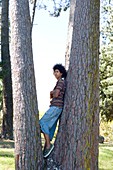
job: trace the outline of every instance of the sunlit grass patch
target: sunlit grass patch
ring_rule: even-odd
[[[99,170],[113,170],[113,145],[112,143],[110,144],[99,144]],[[14,170],[15,168],[14,153],[14,148],[6,148],[0,148],[0,170]],[[6,146],[10,147],[9,146],[11,143],[11,147],[12,147],[12,143],[13,141],[9,143],[9,141],[7,140],[3,141],[2,140],[1,146]]]
[[[105,144],[101,144],[99,147],[99,170],[113,170],[113,144],[109,145]]]
[[[0,170],[14,170],[15,169],[14,160],[14,149],[4,148],[0,148]]]

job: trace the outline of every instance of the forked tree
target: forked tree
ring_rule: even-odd
[[[47,164],[52,158],[54,163],[56,163],[58,168],[64,170],[85,170],[89,169],[94,170],[98,170],[98,142],[99,120],[99,61],[99,0],[77,0],[70,5],[75,5],[73,23],[73,32],[69,67],[67,79],[67,86],[64,109],[62,114],[54,151],[47,160]],[[31,25],[28,1],[26,0],[11,0],[11,19],[12,41],[11,45],[12,49],[11,57],[12,69],[13,87],[14,109],[15,146],[16,164],[16,169],[43,170],[41,163],[43,163],[41,148],[40,131],[38,121],[38,115],[34,72],[32,52]],[[55,164],[52,164],[51,170],[53,170]]]
[[[41,148],[41,141],[40,130],[38,122],[39,116],[38,112],[38,108],[36,92],[35,78],[34,69],[32,49],[32,45],[31,30],[32,29],[29,8],[29,4],[28,0],[10,0],[11,8],[11,61],[12,74],[13,94],[14,116],[14,125],[15,147],[15,160],[16,170],[42,170],[43,168],[43,160]]]
[[[75,0],[71,5],[70,10],[75,6],[74,12],[73,25],[72,46],[71,44],[70,60],[68,73],[67,78],[67,88],[65,98],[65,102],[64,109],[62,114],[57,137],[55,145],[55,149],[51,157],[62,170],[98,170],[98,147],[99,125],[99,16],[100,2],[97,0]]]

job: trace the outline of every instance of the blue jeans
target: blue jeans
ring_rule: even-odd
[[[54,139],[53,138],[57,123],[59,117],[62,112],[62,108],[57,107],[55,106],[51,106],[40,120],[39,122],[41,129],[42,132],[48,135],[49,135],[50,140]]]

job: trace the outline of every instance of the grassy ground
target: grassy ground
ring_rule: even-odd
[[[5,141],[1,140],[0,141],[0,170],[14,170],[15,168],[15,166],[14,163],[15,165],[14,160],[14,142],[9,140],[3,140]]]
[[[100,144],[99,149],[99,170],[113,170],[113,144]]]
[[[14,149],[4,148],[0,148],[0,170],[14,170],[15,169],[14,160]]]
[[[0,170],[13,170],[15,169],[14,160],[14,142],[12,141],[8,141],[10,140],[4,141],[0,140]],[[113,170],[113,144],[100,144],[99,147],[99,170]]]

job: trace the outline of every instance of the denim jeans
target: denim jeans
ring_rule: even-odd
[[[49,135],[51,141],[53,138],[56,127],[57,123],[59,117],[62,112],[62,108],[57,107],[55,106],[51,106],[40,120],[39,122],[40,126],[42,132]]]

